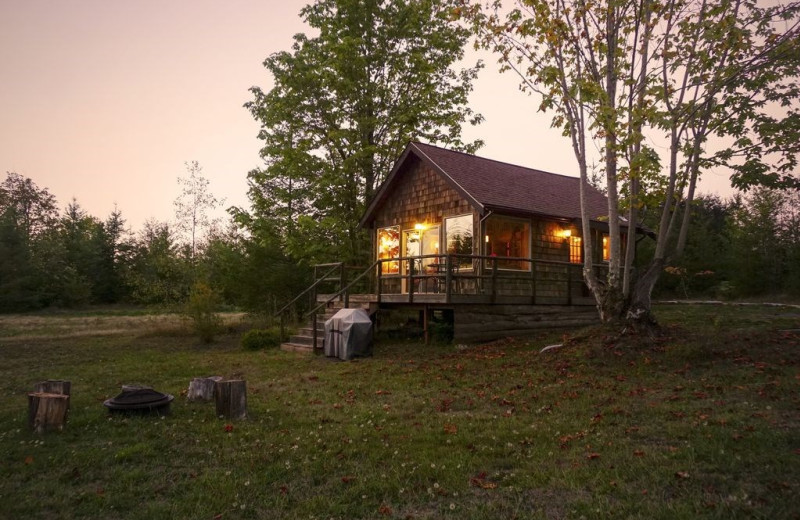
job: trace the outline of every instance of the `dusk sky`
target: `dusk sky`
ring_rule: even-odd
[[[268,91],[272,80],[261,64],[270,53],[290,49],[293,34],[308,31],[297,14],[307,1],[204,0],[138,1],[82,0],[78,2],[31,0],[0,0],[0,175],[12,170],[51,190],[63,208],[74,196],[87,212],[104,220],[116,204],[134,231],[148,218],[167,221],[175,217],[172,202],[180,194],[176,178],[187,175],[184,162],[198,160],[211,184],[210,190],[229,205],[247,206],[246,172],[260,165],[258,133],[259,125],[241,105],[252,99],[248,89],[255,84]],[[536,113],[537,99],[518,92],[516,78],[509,74],[499,75],[492,56],[484,56],[487,62],[470,101],[473,109],[486,117],[485,124],[465,130],[466,137],[486,140],[478,155],[548,171],[576,175],[575,162],[567,139],[549,127],[549,116]],[[706,192],[732,193],[722,173],[710,172],[701,188]]]

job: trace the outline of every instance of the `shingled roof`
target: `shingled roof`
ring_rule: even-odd
[[[402,166],[411,153],[438,172],[477,209],[483,214],[488,210],[495,210],[571,219],[581,219],[579,191],[580,178],[551,173],[497,161],[413,141],[408,145],[370,204],[362,220],[362,225],[367,224],[386,198],[392,186],[403,170]],[[604,220],[608,212],[607,198],[592,186],[587,186],[587,208],[591,220]]]

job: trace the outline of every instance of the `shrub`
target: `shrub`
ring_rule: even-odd
[[[247,350],[258,350],[268,348],[274,348],[279,346],[282,341],[280,329],[276,327],[268,329],[252,329],[244,334],[242,337],[241,342],[242,347]]]
[[[218,295],[209,286],[201,282],[199,282],[194,285],[190,294],[189,299],[185,307],[184,313],[192,322],[194,330],[205,343],[210,343],[221,329],[222,325],[222,318],[215,312],[218,307],[220,300]]]

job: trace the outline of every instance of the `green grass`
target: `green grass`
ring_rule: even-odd
[[[188,336],[125,333],[52,338],[0,337],[0,518],[455,518],[798,518],[800,473],[800,310],[788,308],[760,307],[733,308],[673,305],[657,309],[668,334],[662,339],[619,338],[601,327],[576,332],[565,347],[539,354],[541,347],[563,340],[560,334],[474,346],[427,346],[417,343],[379,342],[372,358],[347,363],[277,351],[243,351],[233,334],[207,346]],[[26,396],[35,382],[49,378],[72,380],[73,396],[68,426],[62,433],[34,434],[26,429]],[[247,379],[249,420],[231,424],[216,417],[213,404],[187,403],[182,394],[193,376],[218,375]],[[101,402],[119,393],[121,384],[137,382],[177,396],[167,418],[108,416]]]

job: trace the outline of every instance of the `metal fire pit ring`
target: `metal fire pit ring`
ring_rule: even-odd
[[[149,387],[123,386],[123,391],[115,397],[104,401],[104,406],[112,412],[142,412],[155,411],[163,414],[168,412],[170,404],[174,399],[173,395],[159,392]]]

